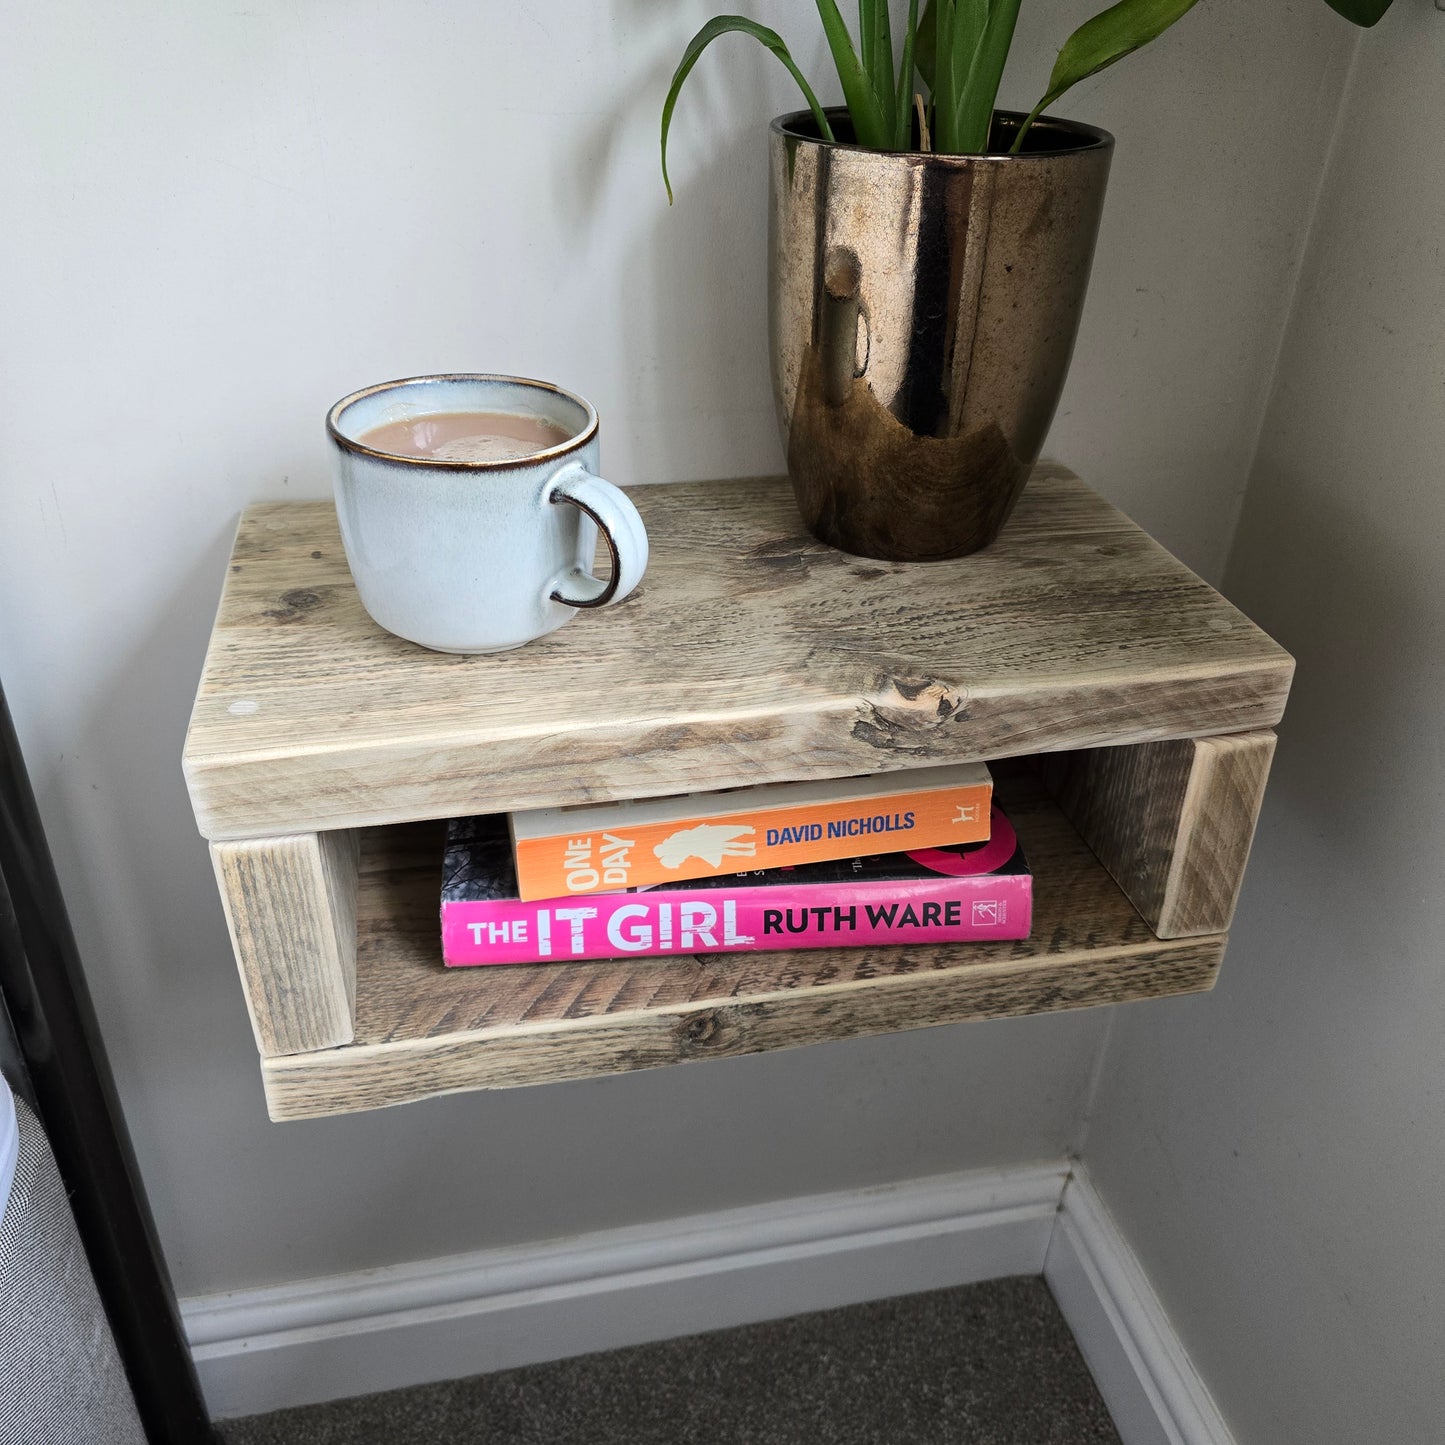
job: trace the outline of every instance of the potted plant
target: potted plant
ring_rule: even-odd
[[[854,554],[902,561],[958,557],[988,545],[1002,528],[1038,455],[1063,387],[1085,296],[1113,146],[1108,133],[1045,113],[1068,89],[1154,39],[1191,9],[1196,0],[1122,0],[1076,29],[1061,48],[1045,94],[1029,114],[996,111],[995,101],[1021,0],[930,0],[924,12],[911,0],[896,52],[888,0],[859,0],[857,44],[833,0],[815,0],[846,105],[824,108],[777,33],[743,16],[717,16],[688,44],[665,99],[661,128],[664,182],[668,131],[681,87],[707,45],[732,30],[758,39],[786,66],[802,90],[808,108],[771,122],[770,329],[774,387],[793,487],[804,521],[819,539]],[[1327,0],[1340,13],[1362,27],[1376,23],[1392,0]]]

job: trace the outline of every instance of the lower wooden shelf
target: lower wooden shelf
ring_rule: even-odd
[[[1016,779],[1003,795],[1036,875],[1034,922],[1030,940],[972,945],[807,950],[446,970],[440,962],[438,910],[442,824],[416,823],[363,830],[358,894],[355,1041],[344,1046],[264,1059],[263,1074],[271,1117],[289,1119],[353,1112],[459,1091],[570,1080],[967,1020],[1036,1013],[1208,990],[1217,976],[1227,934],[1159,940],[1058,809],[1029,782]]]

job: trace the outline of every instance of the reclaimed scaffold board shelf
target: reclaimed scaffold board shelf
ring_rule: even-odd
[[[329,503],[262,504],[242,518],[185,745],[185,770],[197,819],[210,848],[259,1050],[270,1112],[277,1119],[352,1112],[455,1091],[572,1079],[950,1022],[1104,1004],[1210,988],[1220,963],[1294,666],[1288,655],[1224,599],[1069,472],[1040,466],[998,543],[960,562],[904,565],[847,557],[804,533],[785,480],[691,483],[635,490],[654,548],[649,573],[633,598],[509,654],[463,657],[430,653],[381,631],[360,608]],[[1036,874],[1035,927],[1024,943],[808,950],[445,970],[437,925],[441,825],[448,816],[895,770],[974,759],[1010,759],[999,780]]]

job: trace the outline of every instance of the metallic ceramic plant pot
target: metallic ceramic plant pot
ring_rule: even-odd
[[[770,327],[774,386],[795,495],[807,527],[821,540],[850,553],[895,561],[958,557],[992,543],[1012,509],[1041,448],[1065,380],[1086,291],[1113,147],[1112,136],[1092,127],[1047,119],[1034,124],[1023,154],[961,157],[871,150],[821,141],[808,111],[774,120],[770,137]],[[996,114],[993,147],[1005,151],[1021,117]],[[828,112],[836,136],[851,135],[845,111]]]

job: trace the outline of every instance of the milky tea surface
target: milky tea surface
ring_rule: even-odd
[[[449,412],[394,421],[368,430],[356,437],[360,445],[391,455],[463,462],[482,462],[521,459],[549,449],[570,440],[571,433],[544,419],[499,412]]]

